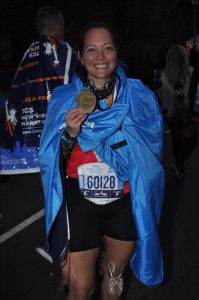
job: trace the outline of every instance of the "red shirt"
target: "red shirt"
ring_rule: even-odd
[[[66,171],[68,176],[74,178],[78,178],[77,168],[81,165],[93,162],[93,163],[98,162],[97,158],[94,152],[95,151],[91,151],[84,153],[81,149],[78,143],[76,143],[74,147],[68,160],[67,159],[67,164]],[[128,193],[130,190],[129,184],[130,183],[126,182],[124,184],[124,193]]]

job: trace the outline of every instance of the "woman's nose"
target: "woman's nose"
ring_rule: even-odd
[[[98,53],[98,59],[103,59],[104,55],[103,49],[99,49],[97,55]]]

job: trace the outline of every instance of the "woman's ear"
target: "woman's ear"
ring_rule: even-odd
[[[81,63],[83,66],[84,64],[83,59],[81,54],[79,50],[77,53],[77,57]]]

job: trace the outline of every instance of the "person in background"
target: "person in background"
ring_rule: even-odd
[[[181,180],[186,171],[185,162],[193,150],[196,145],[197,140],[196,127],[190,112],[190,104],[188,94],[192,70],[189,64],[187,52],[183,46],[177,44],[170,47],[167,54],[167,59],[166,66],[161,75],[161,86],[159,90],[159,94],[161,105],[163,116],[164,114],[165,121],[171,133],[172,143],[172,150],[175,161],[171,166],[177,179]]]
[[[30,173],[39,172],[38,159],[38,154],[39,142],[41,133],[45,119],[47,107],[51,97],[52,92],[55,87],[68,83],[73,74],[73,70],[77,60],[75,52],[68,43],[64,41],[64,19],[62,13],[57,7],[51,6],[42,6],[35,15],[35,26],[39,36],[31,44],[24,54],[13,80],[8,96],[5,107],[6,111],[6,128],[2,134],[3,136],[1,147],[0,173],[5,174],[8,172],[9,174]]]
[[[158,234],[158,229],[164,192],[164,172],[160,162],[162,153],[162,118],[156,98],[153,92],[138,80],[127,78],[119,63],[117,38],[108,24],[99,22],[87,25],[81,32],[78,55],[80,60],[71,84],[56,88],[49,104],[46,120],[41,137],[39,159],[45,196],[46,228],[48,251],[54,261],[59,261],[62,266],[62,272],[69,289],[68,300],[82,300],[90,299],[95,289],[95,274],[96,262],[102,239],[104,244],[104,256],[102,266],[103,279],[100,299],[106,300],[110,299],[115,300],[120,298],[123,290],[123,271],[130,260],[132,269],[139,280],[148,286],[159,286],[164,278],[162,254]],[[62,156],[66,159],[66,170],[60,162]]]
[[[195,117],[199,116],[199,45],[195,46],[193,51],[195,51],[195,59],[193,63],[193,70],[190,83],[189,92],[188,92],[190,103],[190,108],[192,116]]]

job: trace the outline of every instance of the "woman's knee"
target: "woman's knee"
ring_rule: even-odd
[[[78,280],[78,278],[72,274],[70,274],[69,283],[69,289],[70,293],[74,296],[74,299],[84,300],[85,299],[90,299],[92,295],[93,294],[95,289],[95,285],[94,280],[92,282],[86,281],[81,278],[81,280]]]
[[[116,264],[116,263],[112,261],[108,261],[104,260],[104,264],[103,268],[104,272],[104,281],[106,286],[107,292],[110,295],[117,296],[121,296],[121,295],[123,288],[123,271],[125,267],[125,264]]]

